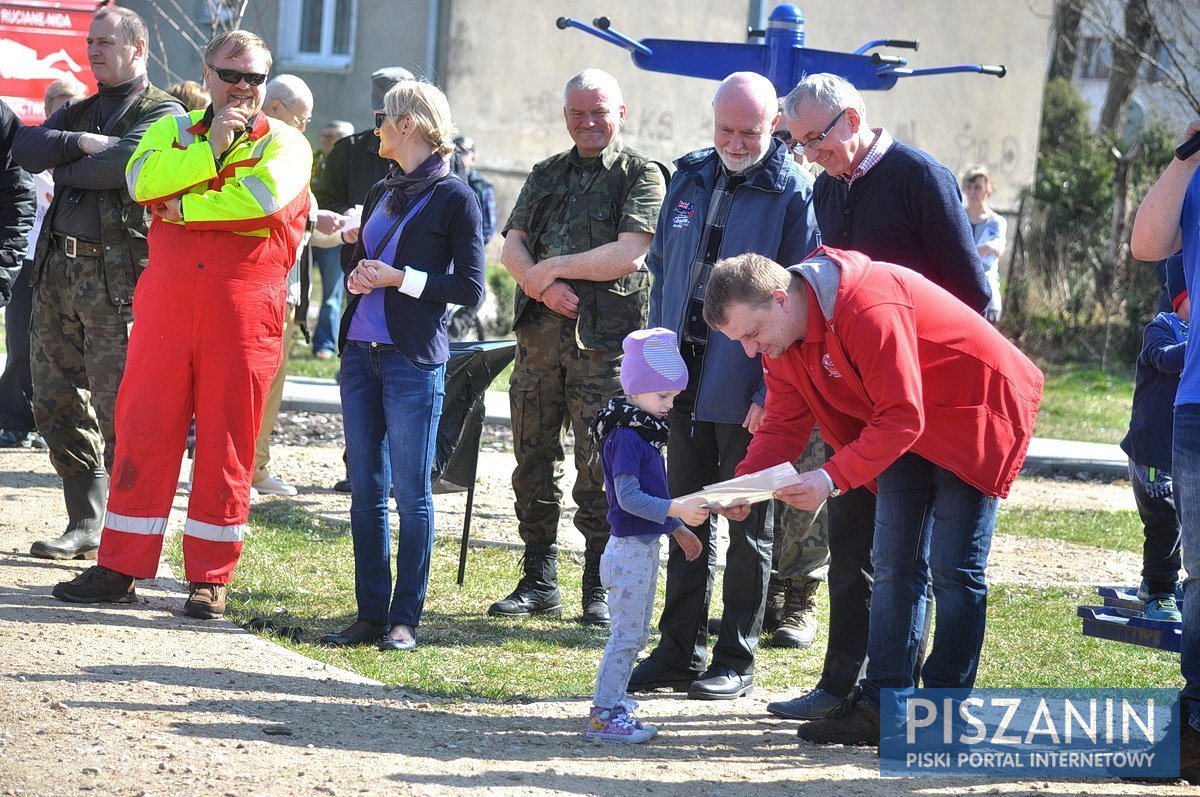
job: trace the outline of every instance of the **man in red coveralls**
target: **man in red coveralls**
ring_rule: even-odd
[[[224,614],[227,586],[240,555],[247,522],[256,437],[266,395],[281,358],[286,305],[286,277],[305,227],[312,150],[298,131],[261,113],[272,54],[259,36],[240,30],[217,35],[205,50],[205,81],[213,99],[210,108],[160,120],[150,127],[130,159],[126,173],[131,196],[156,214],[149,233],[150,260],[134,296],[135,323],[116,409],[118,443],[97,566],[54,588],[54,596],[67,602],[134,602],[134,580],[155,576],[191,418],[196,420],[195,468],[182,549],[191,592],[183,613],[209,620]]]

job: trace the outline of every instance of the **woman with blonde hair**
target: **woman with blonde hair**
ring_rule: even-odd
[[[999,281],[999,261],[1006,249],[1006,220],[986,203],[994,191],[994,185],[987,167],[979,164],[964,173],[961,183],[965,200],[965,205],[977,250],[985,266],[985,271],[991,290],[991,299],[984,312],[986,318],[993,323],[998,322],[1001,312],[1001,295]]]
[[[413,650],[428,583],[434,527],[430,474],[444,391],[443,381],[449,350],[446,321],[448,304],[478,307],[484,292],[484,256],[479,203],[469,185],[449,174],[455,131],[445,95],[432,84],[411,80],[395,84],[384,97],[384,111],[375,115],[380,156],[394,161],[396,167],[367,193],[361,234],[348,266],[346,286],[351,298],[342,319],[339,347],[341,357],[340,384],[352,500],[351,527],[355,555],[357,618],[346,630],[321,637],[325,644],[340,646],[377,643],[381,650]],[[398,520],[398,549],[394,588],[390,560],[388,492],[394,490]]]

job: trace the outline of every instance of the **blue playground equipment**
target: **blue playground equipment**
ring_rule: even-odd
[[[1002,65],[963,65],[916,69],[908,68],[905,58],[870,51],[880,47],[918,49],[919,40],[875,39],[867,42],[851,53],[817,50],[805,47],[804,18],[799,6],[782,3],[771,12],[766,31],[750,31],[751,37],[764,36],[765,43],[725,43],[662,39],[644,39],[637,41],[614,29],[608,17],[597,17],[591,25],[566,17],[557,18],[558,29],[575,28],[629,51],[635,64],[642,69],[685,76],[721,80],[734,72],[749,71],[764,75],[772,82],[780,96],[786,95],[805,74],[828,72],[841,75],[860,90],[890,90],[899,78],[966,72],[1004,77],[1007,69]]]
[[[1103,599],[1103,606],[1078,606],[1077,614],[1082,620],[1082,635],[1169,651],[1180,652],[1182,623],[1148,618],[1143,615],[1144,603],[1137,598],[1137,587],[1109,586],[1097,587],[1098,596]]]

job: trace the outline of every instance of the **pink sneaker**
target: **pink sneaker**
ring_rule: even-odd
[[[585,731],[585,738],[590,741],[635,744],[649,740],[657,734],[657,727],[650,725],[644,725],[631,713],[638,706],[634,701],[624,700],[610,708],[592,707]]]

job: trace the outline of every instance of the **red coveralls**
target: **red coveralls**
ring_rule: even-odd
[[[183,223],[154,218],[148,235],[150,258],[134,294],[134,318],[125,373],[117,398],[115,422],[118,438],[98,564],[136,578],[154,578],[192,416],[196,422],[195,464],[183,543],[187,581],[228,584],[241,552],[246,527],[256,440],[266,396],[281,359],[286,302],[286,273],[293,264],[307,218],[312,151],[300,133],[260,113],[248,134],[241,134],[217,164],[206,139],[212,109],[158,120],[146,133],[127,166],[128,189],[135,200],[151,207],[173,197],[181,197]]]

